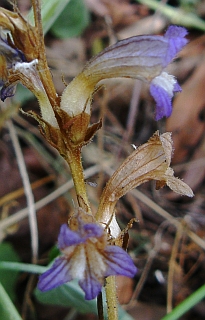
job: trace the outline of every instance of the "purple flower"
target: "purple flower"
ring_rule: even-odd
[[[120,247],[112,245],[107,245],[106,234],[101,226],[95,223],[85,223],[79,220],[78,229],[75,231],[72,230],[65,224],[61,226],[60,233],[58,239],[58,246],[62,253],[62,256],[56,258],[52,267],[40,276],[38,286],[41,291],[47,291],[59,286],[75,278],[79,279],[79,284],[85,293],[85,299],[88,300],[94,299],[99,293],[104,283],[105,277],[112,275],[123,275],[129,277],[133,277],[137,270],[130,256]]]
[[[8,44],[6,40],[5,40],[0,37],[0,57],[1,55],[0,64],[1,68],[0,83],[0,98],[3,102],[7,97],[10,97],[14,95],[16,88],[16,83],[9,85],[5,85],[8,79],[7,78],[7,73],[9,69],[13,69],[13,68],[17,62],[18,63],[25,62],[26,60],[24,55],[21,51],[16,48],[14,48]]]
[[[180,50],[186,45],[187,41],[185,37],[187,33],[186,28],[175,26],[170,26],[167,30],[164,36],[146,35],[137,36],[122,40],[104,50],[88,62],[84,69],[68,86],[63,93],[61,101],[61,108],[71,116],[79,114],[83,112],[90,114],[91,110],[92,95],[98,82],[107,78],[125,77],[132,78],[136,78],[144,81],[150,83],[150,92],[157,104],[156,113],[156,119],[158,120],[165,116],[170,116],[172,108],[171,104],[171,100],[175,92],[182,90],[173,76],[169,75],[164,71],[167,66],[175,57]]]

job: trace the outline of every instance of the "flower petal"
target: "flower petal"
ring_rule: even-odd
[[[181,92],[182,90],[182,89],[176,80],[176,84],[175,82],[173,92]]]
[[[58,246],[60,250],[62,250],[67,247],[82,243],[85,241],[79,233],[71,230],[68,226],[67,224],[63,224],[60,229],[60,233],[58,237]]]
[[[58,257],[55,261],[51,268],[44,273],[39,277],[38,288],[40,290],[44,292],[55,288],[73,279],[72,278],[70,274],[70,272],[69,265],[67,260],[62,257]]]
[[[168,117],[171,115],[172,109],[171,98],[167,92],[166,90],[161,87],[151,84],[150,87],[150,93],[153,97],[156,102],[156,111],[155,120],[159,120],[163,117],[165,116]]]
[[[168,65],[173,59],[180,50],[187,44],[188,40],[185,38],[184,38],[187,34],[188,33],[186,29],[182,27],[171,25],[167,30],[164,37],[168,39],[169,41],[169,46],[167,51],[166,60],[166,65]]]
[[[25,62],[26,60],[26,59],[22,51],[21,51],[16,48],[11,47],[6,40],[4,40],[0,35],[0,54],[5,56],[7,62],[7,66],[8,68],[12,68],[13,64],[16,62]]]
[[[136,274],[137,270],[131,258],[123,249],[118,246],[107,246],[105,250],[106,257],[106,261],[108,266],[105,276],[116,275],[123,275],[128,277],[132,277]]]
[[[102,227],[98,225],[95,223],[91,223],[89,224],[85,224],[83,227],[84,230],[86,234],[84,238],[87,239],[93,237],[97,237],[97,238],[102,236],[104,232]]]
[[[167,168],[165,176],[165,180],[168,187],[175,192],[179,194],[188,196],[189,197],[193,197],[194,195],[193,191],[192,190],[188,185],[178,178],[176,177],[174,177],[174,172],[172,168]]]
[[[171,100],[175,92],[181,91],[181,88],[174,77],[165,72],[162,72],[161,74],[153,79],[150,86],[150,94],[152,95],[156,102],[156,120],[158,120],[165,116],[168,117],[170,116],[172,111],[172,107]]]
[[[102,287],[102,282],[101,284],[97,278],[96,278],[94,273],[93,272],[89,272],[89,270],[86,270],[84,279],[79,281],[79,284],[81,288],[82,288],[85,293],[85,299],[87,300],[91,300],[96,298],[100,292]]]
[[[16,85],[12,85],[14,84],[10,85],[6,87],[4,86],[1,88],[0,95],[1,100],[4,102],[7,97],[12,97],[15,93],[16,89]]]

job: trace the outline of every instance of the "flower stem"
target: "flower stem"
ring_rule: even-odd
[[[38,35],[38,61],[39,59],[38,67],[39,75],[43,84],[45,90],[52,106],[57,106],[59,105],[59,101],[58,96],[55,89],[50,71],[48,67],[45,48],[43,30],[42,24],[41,9],[40,1],[38,0],[32,0],[32,3],[34,14],[35,27],[36,27]]]
[[[69,150],[67,154],[66,160],[69,165],[74,184],[75,189],[79,206],[84,210],[89,213],[91,214],[91,211],[89,203],[87,196],[86,188],[84,178],[82,162],[81,157],[81,150],[80,146],[75,148],[69,149]]]
[[[108,320],[118,320],[118,304],[116,290],[116,285],[115,276],[108,276],[110,277],[106,278],[106,287],[105,285],[107,305]]]

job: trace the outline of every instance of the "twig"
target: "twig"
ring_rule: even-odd
[[[20,197],[24,194],[24,188],[21,188],[19,189],[9,193],[4,196],[0,198],[0,206],[2,206],[9,202],[10,202]],[[40,186],[45,185],[45,184],[54,180],[54,176],[48,176],[46,177],[45,177],[32,183],[31,182],[31,186],[32,190],[33,190],[40,187]]]
[[[172,300],[173,292],[174,276],[176,260],[177,255],[178,251],[179,243],[183,233],[181,232],[183,231],[182,226],[177,229],[177,230],[174,242],[170,259],[168,276],[167,284],[168,282],[167,291],[167,313],[171,312],[172,310]]]
[[[56,199],[61,196],[73,187],[73,183],[72,179],[71,179],[63,185],[53,192],[51,193],[47,196],[35,203],[34,208],[35,206],[35,210],[37,210],[43,207]],[[24,208],[16,213],[0,222],[0,230],[3,229],[7,228],[12,225],[27,217],[28,213],[28,208]],[[84,175],[85,179],[86,179],[92,176],[98,172],[99,172],[100,168],[99,164],[87,169],[84,171]]]
[[[140,94],[142,86],[142,82],[139,80],[135,80],[135,81],[132,93],[132,97],[130,103],[129,111],[127,119],[125,134],[124,133],[123,140],[125,142],[129,142],[131,139],[133,135],[134,131],[134,127],[136,119],[138,112],[139,106]]]
[[[141,201],[165,219],[169,221],[174,225],[177,227],[179,227],[181,226],[181,222],[179,221],[170,214],[165,210],[158,205],[148,197],[141,192],[139,190],[135,189],[130,192],[134,195]],[[200,247],[205,250],[205,241],[202,239],[196,234],[187,228],[183,228],[183,232],[188,235],[190,239],[194,242]]]
[[[7,123],[8,128],[15,152],[18,165],[20,174],[21,176],[25,194],[27,202],[28,214],[30,227],[31,237],[32,258],[32,262],[35,263],[37,262],[38,254],[38,232],[36,214],[34,202],[34,198],[27,171],[23,155],[15,130],[13,123],[9,120]]]
[[[132,305],[135,301],[139,299],[139,296],[143,287],[144,284],[147,278],[147,276],[149,272],[154,259],[160,249],[162,241],[162,233],[169,223],[168,221],[164,221],[159,227],[155,235],[154,240],[155,238],[155,242],[154,246],[149,253],[149,255],[139,281],[133,294],[131,299],[129,303],[129,305]]]

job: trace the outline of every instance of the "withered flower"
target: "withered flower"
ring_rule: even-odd
[[[171,133],[168,132],[161,135],[157,131],[149,140],[148,142],[140,146],[134,151],[130,155],[120,166],[114,173],[109,180],[101,196],[100,203],[96,217],[97,221],[104,223],[102,224],[110,223],[111,234],[116,238],[119,234],[120,230],[115,219],[115,206],[118,200],[129,191],[145,182],[152,180],[156,180],[158,182],[158,186],[163,186],[166,184],[169,188],[175,192],[189,197],[193,197],[193,193],[191,189],[188,185],[178,178],[174,177],[174,171],[170,166],[172,151],[172,142]]]

